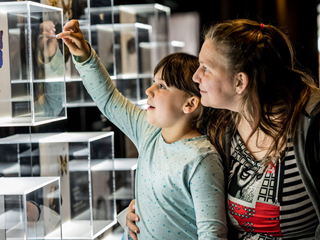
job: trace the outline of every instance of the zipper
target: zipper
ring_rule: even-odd
[[[280,179],[281,165],[281,161],[282,161],[280,157],[278,164],[278,173],[277,176],[278,174],[277,182],[276,191],[275,202],[273,203],[277,204],[278,203],[279,191]]]

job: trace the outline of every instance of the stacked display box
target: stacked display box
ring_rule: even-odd
[[[132,24],[97,25],[98,47],[99,56],[103,64],[108,68],[108,62],[115,62],[115,67],[111,76],[118,90],[133,103],[139,105],[143,104],[146,98],[145,91],[151,84],[152,74],[150,63],[151,56],[149,46],[152,29],[150,25],[136,23]],[[114,39],[113,54],[110,54],[110,49],[105,46],[110,43],[105,39]]]
[[[99,24],[113,24],[113,12],[100,11],[100,9],[107,8],[112,8],[113,4],[113,0],[95,1],[86,0],[88,2],[83,1],[76,9],[72,9],[73,13],[77,12],[76,16],[79,18],[72,18],[79,20],[80,28],[86,40],[96,49],[97,43],[97,35],[96,31],[92,31],[92,28]],[[89,94],[87,92],[82,83],[82,81],[77,70],[75,69],[74,64],[70,60],[70,73],[67,74],[66,82],[67,92],[67,107],[87,107],[96,106]],[[110,46],[113,46],[113,39],[111,39]],[[93,7],[96,11],[90,11]]]
[[[17,158],[10,158],[14,159],[18,162],[10,162],[11,165],[19,165],[17,174],[21,175],[23,170],[29,165],[32,169],[33,176],[38,175],[42,177],[51,176],[59,176],[61,184],[61,208],[62,230],[63,239],[94,239],[111,227],[116,223],[116,210],[114,192],[114,171],[113,132],[74,132],[72,133],[20,134],[1,139],[0,145],[10,149],[16,149]],[[51,235],[52,238],[58,238],[60,232],[54,231]],[[19,150],[23,145],[25,150],[21,153]],[[22,155],[25,159],[24,166],[22,166]],[[29,150],[27,146],[31,147]]]
[[[0,178],[0,239],[24,240],[39,239],[62,239],[60,209],[60,181],[58,177],[32,177],[16,178]],[[55,237],[51,238],[54,231]]]
[[[103,64],[111,76],[120,92],[131,101],[135,104],[141,107],[145,107],[146,99],[145,90],[152,84],[153,70],[156,64],[165,56],[172,52],[179,51],[180,47],[182,43],[173,43],[168,40],[168,28],[170,13],[170,8],[159,4],[146,4],[124,5],[113,6],[113,2],[106,1],[103,6],[95,7],[95,6],[85,9],[85,19],[90,18],[91,23],[90,27],[91,37],[90,41],[93,47],[97,52]],[[68,107],[91,106],[95,105],[91,98],[86,92],[82,85],[80,78],[73,77],[67,85],[67,97]]]
[[[131,200],[135,198],[135,176],[138,160],[138,158],[116,158],[115,161],[115,173],[116,187],[115,196],[117,207],[117,213],[120,213],[123,209],[127,207],[131,201]]]
[[[135,4],[131,5],[123,5],[115,6],[113,10],[114,14],[115,23],[123,24],[130,23],[139,23],[151,25],[152,31],[148,48],[150,49],[151,58],[150,61],[150,66],[151,72],[156,65],[164,56],[168,55],[170,50],[169,31],[169,20],[171,12],[170,8],[159,4]]]
[[[57,56],[53,59],[64,65],[64,47],[61,40],[56,40],[54,32],[50,32],[54,27],[57,31],[61,31],[62,27],[62,9],[48,6],[32,2],[25,1],[23,2],[10,2],[0,3],[0,67],[1,82],[0,87],[0,126],[33,126],[67,118],[66,105],[65,77],[64,68],[58,69],[54,69],[53,64],[50,63],[52,56]]]

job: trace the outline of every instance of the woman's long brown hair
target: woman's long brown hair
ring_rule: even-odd
[[[240,109],[239,113],[224,110],[224,114],[218,118],[211,125],[210,133],[212,137],[213,142],[218,149],[222,149],[223,138],[229,125],[234,131],[240,120],[240,115],[243,117],[251,124],[252,130],[248,140],[258,131],[262,131],[273,140],[264,159],[268,161],[271,153],[278,153],[285,145],[289,136],[294,136],[299,115],[309,98],[311,93],[311,89],[316,87],[313,78],[306,72],[297,68],[297,61],[296,61],[293,48],[287,36],[276,27],[269,25],[263,25],[263,27],[257,22],[244,19],[237,19],[228,21],[211,26],[205,33],[205,40],[210,40],[219,53],[226,57],[228,64],[228,68],[230,79],[238,73],[243,72],[247,74],[249,78],[249,83],[240,104]]]

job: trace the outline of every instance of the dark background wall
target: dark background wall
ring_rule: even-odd
[[[194,0],[190,1],[182,0],[159,0],[155,1],[151,0],[114,0],[114,5],[122,4],[157,3],[165,5],[171,8],[171,14],[184,12],[195,11],[199,13],[200,17],[200,30],[208,24],[228,19],[245,18],[277,26],[288,34],[295,47],[298,61],[305,67],[309,69],[318,80],[319,72],[317,41],[317,5],[320,1],[318,0],[230,0]],[[202,44],[202,40],[199,33],[194,33],[199,35],[200,47]]]

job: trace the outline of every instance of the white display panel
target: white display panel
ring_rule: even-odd
[[[0,3],[0,30],[2,34],[1,55],[0,73],[1,77],[0,92],[1,105],[0,126],[33,126],[62,119],[66,119],[66,113],[65,100],[66,102],[65,88],[64,67],[57,69],[53,61],[64,64],[64,47],[61,40],[55,39],[55,33],[51,31],[54,27],[58,31],[62,31],[62,9],[52,7],[37,3],[26,1],[21,2],[6,2]]]
[[[60,182],[58,177],[23,177],[13,178],[0,178],[0,237],[4,240],[17,240],[46,239],[53,239],[49,237],[54,231],[57,235],[56,239],[62,239],[60,208]]]

